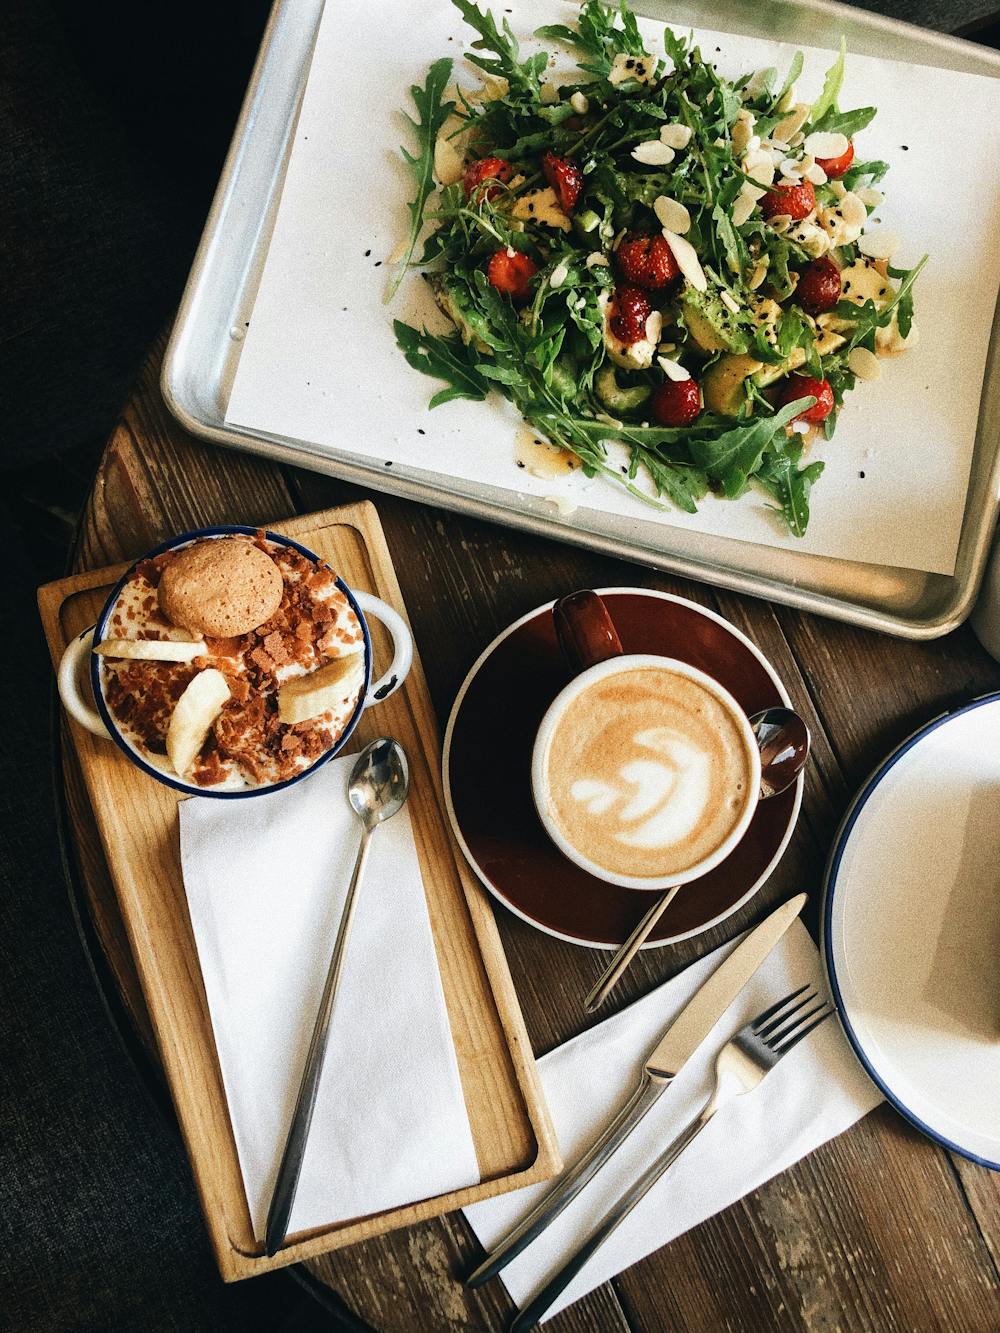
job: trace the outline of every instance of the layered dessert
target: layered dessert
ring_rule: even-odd
[[[282,783],[306,770],[334,746],[352,718],[365,683],[365,642],[360,622],[331,568],[261,534],[203,539],[139,563],[120,592],[98,645],[103,696],[120,732],[148,763],[165,773],[206,789],[231,790]]]

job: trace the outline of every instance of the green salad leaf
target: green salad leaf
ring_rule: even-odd
[[[827,73],[820,96],[811,108],[808,124],[814,129],[827,113],[834,108],[842,86],[845,71],[846,51],[846,38],[842,37],[838,57]]]
[[[409,266],[424,220],[424,211],[427,200],[434,188],[434,151],[437,136],[454,107],[454,103],[441,101],[451,75],[452,61],[447,57],[434,62],[429,71],[424,86],[414,85],[410,91],[419,119],[407,118],[415,131],[419,147],[418,153],[414,155],[403,146],[400,151],[416,177],[417,193],[408,206],[411,217],[410,229],[405,253],[385,300],[389,302],[395,294]]]

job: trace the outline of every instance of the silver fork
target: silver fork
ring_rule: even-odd
[[[831,1006],[806,984],[751,1020],[724,1045],[715,1060],[715,1089],[697,1117],[679,1135],[605,1215],[592,1234],[511,1324],[509,1333],[522,1333],[535,1325],[572,1280],[631,1211],[724,1105],[754,1090],[787,1053],[832,1013]]]

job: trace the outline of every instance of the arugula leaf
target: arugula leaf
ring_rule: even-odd
[[[718,204],[712,209],[712,217],[726,264],[730,271],[738,275],[743,271],[743,247],[729,214]]]
[[[792,61],[786,78],[779,91],[772,100],[770,111],[776,111],[783,99],[789,92],[801,74],[804,62],[803,51],[796,51]]]
[[[458,334],[445,337],[432,334],[426,330],[418,330],[400,320],[394,320],[393,325],[397,343],[410,365],[425,374],[445,381],[450,387],[435,394],[430,400],[429,407],[433,408],[457,398],[466,398],[481,402],[486,396],[490,388]]]
[[[547,54],[540,52],[521,63],[519,44],[507,19],[503,20],[501,33],[490,11],[482,12],[472,0],[452,0],[467,24],[480,34],[480,39],[472,44],[474,49],[494,52],[495,59],[471,55],[466,56],[470,63],[497,77],[506,79],[512,92],[519,93],[535,103],[538,99],[541,78],[547,63]]]
[[[801,412],[814,404],[815,398],[807,397],[788,404],[773,415],[725,431],[713,439],[703,440],[692,440],[689,447],[694,461],[710,475],[720,481],[727,496],[733,499],[745,490],[750,476],[759,468],[765,451],[790,421]]]
[[[443,57],[432,65],[423,88],[415,84],[410,91],[419,119],[407,118],[416,132],[419,150],[415,157],[403,146],[401,152],[417,179],[417,192],[413,201],[408,204],[411,222],[406,251],[385,300],[390,301],[397,291],[410,263],[423,222],[424,209],[428,198],[434,187],[434,148],[438,133],[454,107],[454,102],[442,102],[442,96],[451,74],[452,60]]]
[[[782,439],[773,455],[765,460],[757,475],[759,481],[778,503],[777,507],[792,534],[797,537],[803,537],[809,521],[809,495],[812,486],[824,470],[825,464],[818,460],[801,469],[798,466],[802,451],[802,442]]]
[[[838,132],[843,134],[849,139],[868,126],[877,114],[876,107],[865,107],[846,112],[840,112],[834,107],[830,107],[818,122],[811,124],[811,131]]]
[[[846,38],[842,36],[838,57],[827,73],[820,96],[811,108],[808,124],[812,129],[835,104],[844,79],[846,51]]]

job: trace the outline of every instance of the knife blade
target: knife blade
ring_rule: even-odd
[[[778,908],[755,928],[711,975],[667,1029],[645,1063],[645,1071],[653,1080],[672,1080],[762,963],[802,909],[808,897],[803,893],[792,898]]]
[[[801,911],[808,897],[803,892],[780,906],[751,931],[711,975],[670,1024],[646,1060],[638,1087],[607,1129],[578,1162],[513,1230],[501,1240],[466,1280],[466,1286],[477,1287],[497,1274],[530,1244],[563,1211],[621,1145],[672,1082],[688,1058],[695,1052]]]

